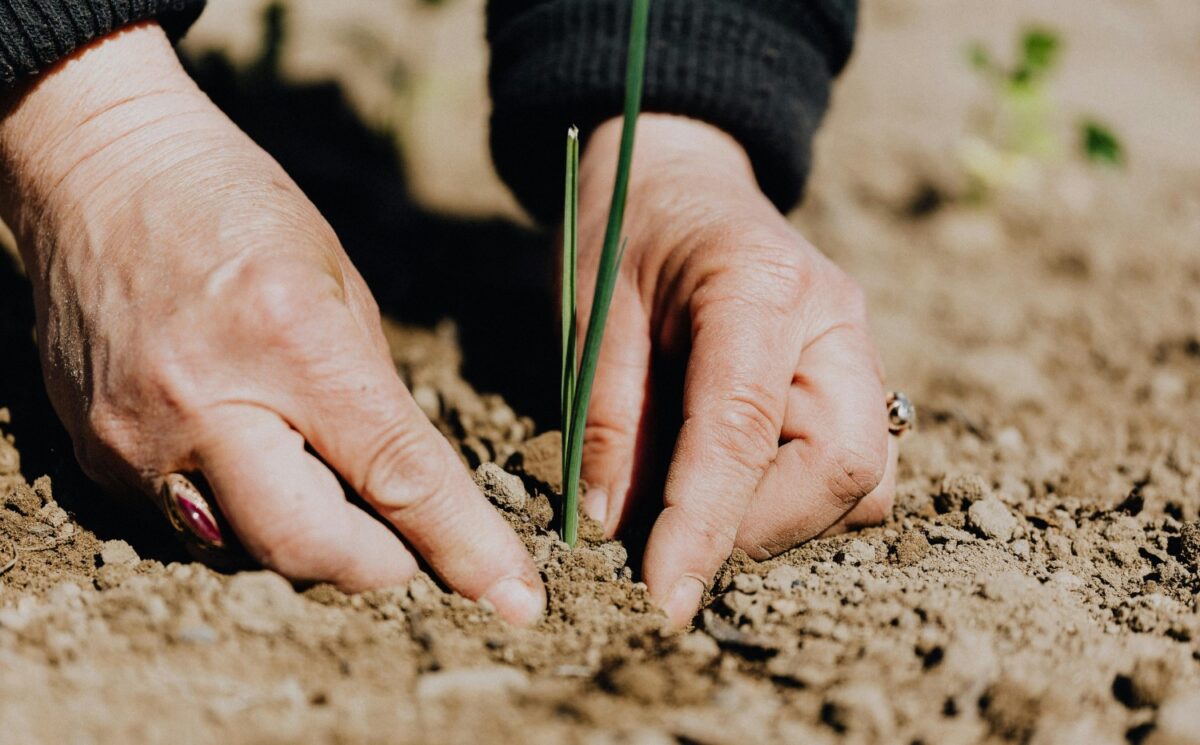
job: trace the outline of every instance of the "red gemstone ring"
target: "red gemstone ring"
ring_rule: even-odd
[[[192,537],[206,547],[220,549],[225,547],[225,542],[213,510],[197,486],[187,477],[178,473],[169,473],[164,479],[161,489],[161,498],[166,513],[174,528],[181,533]]]

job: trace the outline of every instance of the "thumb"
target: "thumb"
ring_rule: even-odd
[[[612,301],[601,347],[584,436],[583,447],[582,480],[588,485],[582,501],[584,511],[604,526],[605,534],[610,536],[616,533],[626,508],[638,453],[646,428],[651,348],[649,321],[632,282],[619,280]],[[578,337],[581,349],[587,329],[581,327]]]

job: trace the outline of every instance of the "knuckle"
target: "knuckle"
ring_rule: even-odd
[[[764,313],[790,314],[800,307],[813,289],[812,274],[803,258],[792,250],[760,250],[738,271],[722,278],[723,282],[714,280],[711,293],[707,297],[701,293],[698,299],[707,301],[714,305],[733,305],[753,310],[756,316]]]
[[[339,297],[340,293],[334,278],[314,273],[308,269],[272,261],[251,263],[240,269],[231,283],[230,294],[235,301],[232,306],[238,310],[238,321],[245,328],[254,329],[272,346],[290,347],[311,343],[311,323],[326,313],[321,300]]]
[[[782,425],[777,406],[772,405],[772,396],[764,389],[755,385],[749,385],[729,392],[722,398],[711,420],[712,433],[718,447],[743,460],[742,465],[755,469],[762,469],[766,467],[777,447],[780,430]]]
[[[831,446],[826,449],[823,460],[826,465],[826,489],[837,499],[848,507],[852,507],[860,503],[862,499],[873,492],[882,482],[886,470],[887,444],[885,439],[881,448],[874,444],[866,442]]]
[[[785,552],[793,547],[785,542],[779,540],[763,537],[751,543],[740,544],[740,546],[751,559],[759,562],[768,560]]]
[[[585,429],[583,443],[584,451],[588,453],[610,453],[624,449],[628,449],[630,441],[636,434],[634,427],[626,423],[605,419],[590,418]]]
[[[705,555],[726,557],[731,553],[736,541],[738,526],[736,521],[711,509],[691,508],[685,511],[685,522],[689,535],[688,540]]]
[[[368,499],[392,515],[419,510],[428,506],[445,494],[450,473],[441,454],[418,427],[396,426],[379,437],[356,488]]]

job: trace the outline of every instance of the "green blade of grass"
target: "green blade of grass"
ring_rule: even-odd
[[[567,143],[563,235],[562,270],[562,317],[561,422],[563,442],[562,461],[563,473],[567,474],[568,462],[566,445],[570,437],[571,418],[576,385],[577,363],[576,357],[577,301],[576,279],[577,273],[579,130],[573,126],[568,131]]]
[[[640,110],[644,78],[650,0],[633,0],[631,26],[627,60],[624,117],[617,170],[587,333],[585,338],[572,409],[569,440],[563,440],[567,451],[567,466],[564,476],[564,499],[563,540],[572,546],[576,544],[578,524],[578,493],[582,456],[582,443],[592,389],[605,325],[622,253],[621,238],[637,119]]]

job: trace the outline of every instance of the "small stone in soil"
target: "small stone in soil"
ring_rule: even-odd
[[[852,540],[839,552],[838,557],[841,562],[846,564],[853,565],[869,564],[875,561],[876,555],[875,549],[869,544],[859,539]]]
[[[972,504],[968,511],[968,524],[981,536],[1002,542],[1006,542],[1012,538],[1017,527],[1017,520],[1000,500],[990,497]]]
[[[107,566],[111,565],[118,566],[134,566],[139,563],[140,557],[128,542],[121,540],[110,540],[104,542],[99,553],[99,558],[102,565]]]
[[[43,506],[39,512],[42,519],[47,523],[56,528],[66,523],[69,517],[65,510],[64,510],[55,503],[51,502]]]
[[[765,588],[779,592],[785,592],[791,590],[801,580],[802,575],[799,569],[790,565],[781,565],[768,572],[763,584]]]

